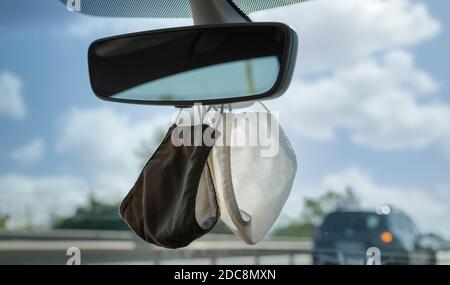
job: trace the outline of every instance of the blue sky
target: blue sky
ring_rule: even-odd
[[[330,187],[340,192],[348,184],[353,185],[369,207],[382,203],[396,204],[410,213],[423,228],[449,234],[450,223],[445,224],[450,212],[450,101],[449,93],[450,3],[440,0],[418,1],[407,0],[377,1],[342,0],[339,5],[332,1],[322,0],[291,7],[276,9],[251,15],[256,21],[285,21],[299,33],[300,43],[299,60],[293,84],[286,95],[269,103],[271,108],[281,113],[281,121],[298,155],[299,168],[294,189],[284,211],[284,216],[295,216],[299,211],[303,197],[318,195]],[[141,30],[192,24],[190,19],[145,20],[107,19],[91,17],[69,12],[56,0],[35,1],[17,0],[0,2],[0,212],[10,213],[16,225],[20,225],[31,210],[35,222],[44,224],[50,212],[66,215],[85,200],[86,194],[92,191],[105,200],[119,200],[130,188],[139,171],[140,163],[134,152],[142,141],[151,141],[156,130],[168,128],[172,108],[125,105],[103,102],[95,97],[90,88],[87,70],[87,48],[92,41],[100,37]]]

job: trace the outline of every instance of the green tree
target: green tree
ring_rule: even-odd
[[[9,215],[0,215],[0,231],[2,231],[6,229],[7,227],[7,223],[9,219]]]
[[[78,208],[73,216],[56,218],[53,224],[53,228],[58,229],[85,229],[108,230],[127,230],[128,226],[123,222],[118,213],[119,204],[109,204],[98,201],[95,197],[91,196],[88,205]]]
[[[360,200],[351,187],[347,187],[343,194],[332,190],[331,190],[316,198],[305,198],[303,202],[303,208],[298,218],[290,220],[286,226],[283,226],[275,230],[273,234],[279,236],[300,236],[311,237],[314,231],[321,223],[327,214],[341,207],[347,207],[358,208],[360,205]]]
[[[299,220],[293,219],[288,224],[288,225],[281,227],[275,230],[273,234],[275,236],[281,236],[286,237],[290,236],[295,237],[308,237],[312,236],[315,228],[315,226],[309,223],[306,223]]]
[[[356,208],[360,206],[360,201],[359,199],[351,187],[347,187],[343,194],[341,193],[330,190],[324,194],[316,198],[305,198],[303,210],[301,214],[301,220],[306,223],[316,226],[320,225],[324,217],[329,213],[341,207],[352,207]]]

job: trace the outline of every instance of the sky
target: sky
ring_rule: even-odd
[[[281,220],[299,215],[304,197],[316,197],[328,190],[342,191],[351,185],[367,208],[390,204],[402,209],[412,216],[424,231],[433,231],[450,237],[450,98],[449,94],[450,48],[450,2],[440,0],[418,1],[414,0],[319,0],[249,15],[255,21],[279,21],[289,24],[299,34],[299,56],[293,81],[286,95],[266,103],[272,110],[280,112],[280,122],[296,151],[299,166],[293,190],[282,214]],[[91,42],[101,37],[152,29],[191,25],[192,19],[113,19],[92,17],[70,12],[56,0],[29,1],[17,0],[0,2],[0,214],[10,214],[12,227],[19,227],[30,221],[37,224],[48,225],[49,217],[56,215],[68,215],[85,202],[90,192],[105,201],[118,202],[125,196],[138,176],[142,162],[135,152],[143,143],[154,147],[154,134],[168,128],[174,108],[118,104],[99,100],[91,91],[87,67],[87,50]]]

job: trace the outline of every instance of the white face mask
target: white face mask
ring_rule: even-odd
[[[223,114],[222,125],[218,128],[222,134],[209,156],[208,163],[212,172],[221,214],[221,218],[226,225],[243,240],[249,244],[255,244],[264,238],[270,230],[278,217],[290,193],[297,170],[297,162],[295,152],[275,117],[269,113],[262,112],[236,114],[230,113]],[[254,145],[250,141],[252,137],[248,138],[246,143],[251,145],[242,146],[238,135],[259,129],[258,137],[265,136],[265,140]],[[250,114],[253,119],[248,120]],[[271,132],[266,131],[271,128]]]

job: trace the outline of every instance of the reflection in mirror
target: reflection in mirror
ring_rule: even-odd
[[[252,96],[264,93],[270,90],[277,80],[279,69],[279,63],[277,58],[273,56],[254,59],[237,61],[233,62],[214,65],[193,70],[170,76],[147,83],[138,86],[112,96],[112,98],[138,100],[153,100],[170,101],[179,100],[183,101],[188,100],[204,100],[220,98],[232,98],[239,94],[244,94],[247,96]]]
[[[294,49],[293,31],[284,24],[238,24],[179,28],[133,34],[99,40],[93,43],[89,50],[89,64],[92,87],[97,95],[102,98],[117,101],[148,102],[200,102],[221,100],[233,102],[243,101],[247,98],[257,99],[258,96],[267,97],[275,92],[289,76],[289,62]]]

